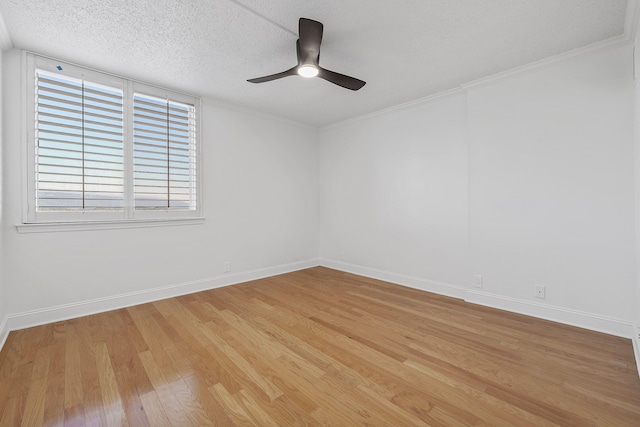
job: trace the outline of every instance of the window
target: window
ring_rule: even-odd
[[[36,69],[35,152],[36,175],[35,180],[35,194],[36,210],[40,212],[100,210],[122,210],[124,206],[124,150],[123,91],[85,81],[62,77]]]
[[[195,126],[194,107],[165,99],[159,99],[135,93],[133,106],[134,116],[134,185],[135,209],[196,209],[195,180],[195,142],[193,136],[193,130]]]
[[[199,206],[197,126],[198,102],[196,98],[27,53],[28,76],[34,77],[27,85],[28,99],[28,162],[26,223],[166,219],[199,216]]]

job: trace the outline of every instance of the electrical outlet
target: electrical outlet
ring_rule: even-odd
[[[231,262],[229,261],[225,261],[224,264],[224,272],[230,272],[231,268]]]
[[[545,286],[541,285],[535,285],[535,296],[536,298],[545,299],[545,295],[546,291]]]
[[[483,279],[481,275],[474,275],[473,278],[473,283],[474,287],[478,288],[482,288],[483,286]]]

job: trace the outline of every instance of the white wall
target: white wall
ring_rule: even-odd
[[[328,128],[320,133],[320,179],[321,257],[331,260],[457,285],[467,284],[469,275],[467,215],[467,156],[464,122],[465,96],[460,94]]]
[[[3,124],[2,115],[3,107],[0,101],[0,348],[2,348],[7,332],[6,327],[6,316],[7,312],[5,290],[4,269],[3,265],[4,243],[3,234],[5,219],[4,186],[4,173],[3,138]],[[2,63],[3,55],[0,51],[0,99],[1,101],[3,95],[2,74]]]
[[[459,93],[330,127],[320,133],[320,161],[321,253],[325,264],[455,295],[460,288],[469,288],[462,296],[469,300],[628,336],[634,319],[635,251],[632,48],[628,45],[570,58],[481,85],[470,86]],[[534,298],[534,283],[545,285],[547,296],[544,300]],[[472,273],[484,276],[484,289],[472,288]]]
[[[636,23],[634,43],[634,69],[635,73],[634,78],[634,121],[635,163],[636,173],[635,177],[636,205],[635,215],[636,221],[636,324],[635,339],[637,364],[640,370],[640,117],[637,116],[640,114],[640,85],[638,82],[640,79],[640,19]]]
[[[197,281],[199,287],[206,287],[209,282],[217,284],[238,281],[232,277],[240,273],[276,267],[293,268],[317,257],[317,194],[318,188],[317,131],[279,120],[204,102],[202,114],[202,160],[204,224],[150,228],[18,234],[14,226],[21,222],[23,165],[20,125],[21,116],[20,53],[14,50],[5,55],[4,94],[5,215],[4,222],[6,295],[9,315],[13,316],[33,310],[43,313],[47,308],[134,293]],[[231,273],[223,273],[224,261],[231,261]],[[193,290],[193,286],[184,286],[183,291]],[[48,321],[47,316],[31,318]],[[23,319],[19,326],[31,320]],[[76,314],[65,310],[64,315]],[[81,304],[76,311],[84,310]]]
[[[635,252],[632,47],[624,46],[570,59],[488,85],[468,89],[470,193],[470,246],[473,272],[485,276],[485,292],[519,300],[531,300],[553,306],[629,321],[634,320]],[[546,286],[546,300],[533,300],[535,282]]]

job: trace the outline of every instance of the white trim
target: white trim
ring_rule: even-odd
[[[426,279],[422,278],[395,273],[368,267],[351,264],[339,261],[321,258],[320,265],[326,267],[362,276],[376,279],[428,292],[449,296],[454,298],[463,299],[466,289],[465,287]]]
[[[580,56],[586,56],[597,53],[605,49],[611,49],[623,46],[631,46],[634,40],[629,40],[624,34],[565,52],[539,60],[535,62],[527,64],[464,83],[459,86],[465,90],[467,89],[487,85],[521,75],[526,73],[535,71],[540,68],[550,65],[558,63],[564,60]]]
[[[28,72],[33,56],[29,56],[25,50],[20,51],[20,98],[21,102],[20,107],[20,136],[21,148],[20,152],[21,156],[21,192],[22,214],[22,222],[26,223],[32,214],[29,210],[30,206],[30,199],[29,195],[32,189],[29,177],[30,170],[29,153],[29,136],[27,123],[28,123],[26,107],[28,104]]]
[[[396,273],[342,262],[328,259],[320,259],[320,265],[342,271],[373,278],[408,287],[461,299],[467,302],[561,323],[625,338],[632,338],[634,334],[634,326],[632,322],[600,315],[554,306],[547,305],[509,297],[502,296],[461,286]]]
[[[315,131],[317,132],[320,128],[317,126],[311,125],[286,118],[255,109],[250,108],[212,98],[202,97],[202,105],[208,105],[219,108],[222,108],[241,113],[254,116],[260,118],[274,121],[293,126],[306,130]]]
[[[634,302],[636,321],[640,323],[640,119],[637,117],[640,112],[640,87],[637,85],[635,49],[634,52],[634,128],[634,181],[635,201],[634,205],[635,211],[635,284],[636,289]],[[635,329],[632,339],[637,368],[640,376],[640,326],[637,322]]]
[[[201,164],[201,126],[202,118],[200,97],[119,76],[27,51],[21,51],[23,58],[23,108],[22,121],[24,136],[22,140],[25,146],[23,150],[24,155],[23,194],[23,224],[40,223],[46,224],[64,222],[74,223],[87,221],[98,222],[110,222],[115,221],[196,218],[202,217],[202,189],[203,176]],[[37,106],[35,80],[39,73],[69,79],[87,81],[122,93],[123,142],[122,165],[124,169],[123,195],[125,199],[124,208],[113,210],[52,211],[37,211],[36,143],[35,145],[37,119],[34,114]],[[135,112],[132,98],[137,92],[160,99],[184,103],[194,107],[195,129],[190,124],[189,130],[195,130],[195,140],[189,139],[189,156],[195,156],[195,172],[190,167],[190,189],[195,192],[196,208],[186,210],[169,208],[159,209],[134,209],[131,202],[134,197],[133,154],[135,143],[132,130]]]
[[[632,339],[632,341],[634,352],[636,364],[636,368],[638,372],[638,373],[640,377],[640,325],[636,324],[635,326],[634,324],[634,331]]]
[[[608,48],[611,48],[633,44],[632,31],[627,32],[626,25],[632,25],[627,22],[636,22],[638,18],[628,16],[629,12],[626,17],[624,34],[585,46],[577,48],[527,64],[513,68],[461,84],[456,87],[407,102],[347,119],[320,127],[319,130],[321,132],[345,126],[353,123],[372,118],[392,112],[431,102],[435,100],[465,91],[471,88],[488,84],[513,77],[528,72],[533,71],[544,66],[554,64],[573,57],[592,54]],[[628,12],[632,10],[632,6],[637,4],[638,0],[629,0]]]
[[[10,331],[8,327],[8,318],[6,317],[1,320],[0,325],[0,351],[1,351],[8,337],[8,335]]]
[[[640,89],[637,85],[635,65],[636,65],[635,52],[634,50],[634,164],[635,168],[634,172],[635,194],[635,247],[636,251],[635,256],[635,286],[636,288],[634,305],[635,309],[636,323],[633,338],[633,344],[636,361],[636,366],[640,375],[640,278],[640,119],[637,117],[640,112]]]
[[[86,231],[106,229],[148,228],[153,227],[171,226],[194,225],[203,224],[206,218],[200,217],[196,218],[182,218],[160,219],[136,220],[89,221],[81,222],[58,222],[18,224],[15,226],[18,233],[22,234],[46,232],[81,231]]]
[[[640,376],[640,327],[624,320],[558,307],[550,306],[465,288],[465,287],[332,260],[320,258],[248,271],[234,274],[228,274],[161,287],[46,308],[8,315],[0,324],[0,351],[6,341],[9,331],[17,330],[132,306],[192,293],[218,288],[319,266],[385,281],[407,287],[465,300],[467,302],[495,308],[592,330],[631,339],[633,344],[637,368]]]
[[[12,331],[99,313],[151,302],[164,299],[251,281],[313,267],[318,265],[317,258],[304,261],[253,270],[234,274],[228,274],[166,286],[78,302],[13,314],[7,316],[5,329]]]
[[[465,301],[472,303],[547,320],[599,332],[626,338],[633,338],[633,323],[625,320],[566,308],[538,303],[477,290],[469,289],[466,293]]]
[[[403,103],[384,108],[370,113],[368,113],[324,126],[320,127],[318,131],[322,132],[349,125],[360,121],[369,119],[384,115],[400,110],[408,109],[417,106],[433,102],[440,99],[457,94],[463,91],[462,87],[457,87],[452,89],[440,92],[416,99]]]

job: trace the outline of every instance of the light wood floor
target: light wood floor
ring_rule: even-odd
[[[478,306],[452,299],[318,267],[308,270],[11,333],[0,355],[0,425],[5,426],[216,426],[251,425],[526,426],[640,426],[640,380],[637,373],[630,340],[623,339]]]

